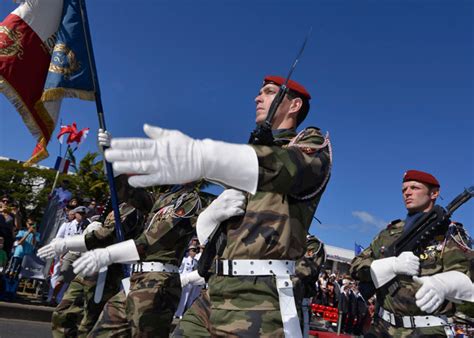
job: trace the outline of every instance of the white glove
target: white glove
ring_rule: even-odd
[[[246,198],[243,192],[233,189],[227,189],[222,192],[198,217],[196,225],[197,236],[200,243],[206,244],[210,236],[219,225],[222,222],[234,216],[242,215],[244,212]]]
[[[127,241],[114,244],[105,248],[97,249],[87,252],[80,257],[73,263],[74,273],[85,275],[92,275],[97,272],[102,268],[114,263],[131,263],[139,260],[139,255],[133,240],[127,240]]]
[[[195,270],[189,273],[181,274],[180,273],[181,287],[183,288],[189,284],[194,285],[204,285],[205,283],[205,279],[199,275],[198,271],[196,270]]]
[[[112,136],[108,131],[104,131],[103,129],[99,129],[98,132],[97,140],[99,148],[100,149],[102,153],[104,147],[110,147]]]
[[[144,124],[144,132],[151,139],[137,138],[116,138],[112,140],[111,147],[105,151],[105,156],[108,161],[113,163],[114,171],[118,173],[139,174],[143,175],[130,177],[128,182],[135,187],[143,187],[168,184],[182,184],[192,182],[202,178],[252,193],[256,192],[258,180],[258,158],[253,148],[248,145],[240,145],[210,140],[195,140],[176,130],[168,130]]]
[[[37,251],[37,256],[42,259],[47,259],[62,255],[63,254],[68,251],[77,251],[82,252],[87,251],[85,242],[84,235],[77,235],[64,238],[54,238],[48,245],[44,246]]]
[[[403,252],[397,257],[391,257],[379,259],[373,261],[370,267],[371,276],[373,281],[376,288],[379,288],[387,283],[398,275],[403,275],[414,276],[418,274],[419,270],[419,258],[411,252]]]
[[[446,299],[457,302],[464,301],[474,302],[474,298],[471,279],[464,274],[458,271],[449,271],[430,276],[420,277],[414,276],[413,280],[421,285],[415,296],[416,298],[416,305],[423,311],[429,313],[433,313]]]

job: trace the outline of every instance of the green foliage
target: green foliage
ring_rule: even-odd
[[[57,172],[52,169],[41,169],[33,167],[23,167],[23,163],[18,163],[14,161],[0,161],[0,195],[7,194],[12,198],[23,206],[29,209],[36,209],[34,213],[40,216],[45,207]],[[105,202],[109,193],[108,185],[106,176],[103,171],[103,161],[97,158],[99,154],[88,152],[80,162],[79,166],[76,173],[72,175],[59,174],[58,185],[64,178],[70,181],[70,190],[76,198],[82,199],[86,197],[90,198],[94,198],[99,202]]]
[[[79,196],[85,197],[94,198],[99,202],[105,202],[109,193],[107,178],[104,172],[104,163],[101,159],[97,159],[99,154],[96,152],[92,153],[88,152],[80,162],[79,167],[76,173],[76,178],[79,178],[76,182],[78,187]]]
[[[45,170],[32,167],[23,167],[22,163],[19,163],[11,161],[0,161],[0,193],[8,195],[16,201],[20,202],[23,207],[27,206],[34,209],[38,206],[42,206],[46,205],[49,191],[44,187],[49,187],[50,190],[56,174],[55,170]]]

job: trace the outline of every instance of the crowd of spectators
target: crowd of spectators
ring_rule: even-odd
[[[313,299],[313,303],[338,309],[340,328],[341,332],[356,335],[361,335],[365,327],[370,325],[374,315],[375,307],[375,303],[373,298],[366,301],[359,292],[358,283],[349,276],[336,273],[329,274],[327,271],[322,271],[316,284],[317,288],[317,294]]]
[[[18,279],[21,269],[23,258],[28,255],[34,255],[40,244],[40,238],[39,225],[41,220],[31,213],[27,215],[24,209],[19,206],[27,201],[15,201],[8,195],[3,195],[0,201],[0,299],[11,300],[18,285]],[[96,200],[87,198],[81,199],[74,196],[69,190],[69,181],[64,179],[49,197],[57,202],[59,207],[58,211],[60,227],[56,229],[56,237],[65,237],[80,234],[91,221],[99,217],[103,209],[103,205],[97,205]],[[50,282],[54,301],[56,296],[72,274],[72,265],[66,263],[73,263],[66,257],[58,257],[52,265]]]

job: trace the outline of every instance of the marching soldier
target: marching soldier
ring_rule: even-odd
[[[133,262],[129,286],[115,295],[106,303],[100,317],[88,336],[95,337],[124,336],[143,337],[168,336],[172,320],[178,304],[181,292],[181,285],[178,267],[183,258],[185,250],[195,231],[194,227],[198,212],[209,203],[211,195],[199,191],[199,183],[170,187],[158,198],[148,218],[146,230],[136,239],[123,242],[109,246],[103,249],[92,250],[83,255],[74,265],[76,273],[87,275],[95,273],[104,267],[113,263]]]
[[[106,301],[119,291],[123,274],[123,270],[121,264],[114,264],[108,268],[102,296],[100,303],[95,303],[94,298],[98,275],[84,276],[77,275],[70,284],[61,301],[53,313],[52,320],[52,332],[54,337],[75,336],[85,337],[94,325],[98,318]],[[123,202],[120,206],[121,221],[125,239],[136,238],[143,230],[146,217],[153,204],[153,198],[145,189],[129,187],[126,175],[121,175],[115,178],[118,198]],[[57,238],[37,252],[40,258],[48,258],[59,255],[69,250],[82,252],[96,248],[104,247],[115,242],[115,225],[113,211],[107,217],[103,225],[98,222],[91,223],[82,235],[78,235],[65,238]]]
[[[202,178],[218,182],[249,193],[245,215],[231,222],[226,226],[227,245],[217,266],[217,273],[209,278],[209,288],[212,306],[211,317],[214,334],[219,335],[277,336],[302,335],[293,295],[291,277],[295,272],[295,261],[304,255],[306,235],[323,192],[330,176],[331,153],[328,139],[323,136],[318,128],[307,128],[300,133],[296,133],[296,127],[303,121],[309,110],[310,95],[302,85],[290,80],[287,84],[282,103],[278,108],[271,123],[274,141],[272,145],[240,145],[210,140],[195,140],[179,132],[145,125],[144,130],[151,139],[115,139],[106,153],[106,157],[118,172],[142,174],[131,177],[128,181],[135,186],[148,186],[187,182]],[[276,76],[267,76],[256,98],[256,123],[264,123],[272,102],[286,79]]]
[[[319,272],[326,259],[326,254],[324,249],[324,245],[319,239],[312,235],[307,235],[307,247],[305,255],[297,261],[296,268],[296,274],[292,279],[294,286],[295,300],[299,306],[298,311],[301,312],[300,319],[303,335],[307,338],[309,331],[309,323],[311,316],[310,300],[316,293],[315,283],[319,275]],[[195,300],[191,307],[184,315],[177,325],[172,335],[174,338],[193,336],[206,337],[211,335],[212,331],[212,324],[210,320],[211,310],[211,304],[208,289],[206,288],[201,291],[200,296]],[[203,283],[203,279],[196,276],[188,281],[191,283]],[[219,196],[213,203],[217,202],[223,196]],[[198,219],[198,226],[201,221]]]
[[[398,220],[391,222],[386,229],[382,231],[362,253],[353,260],[351,267],[351,275],[362,283],[372,283],[376,290],[377,307],[375,322],[366,336],[371,337],[438,337],[452,334],[446,319],[454,314],[455,308],[452,300],[472,300],[471,282],[469,276],[470,261],[466,253],[464,231],[459,224],[452,224],[447,235],[435,238],[419,257],[410,252],[402,252],[398,257],[384,257],[384,250],[406,231],[412,227],[423,214],[430,211],[434,206],[439,193],[440,185],[437,179],[430,174],[415,170],[408,170],[403,177],[402,194],[408,214],[404,221]]]

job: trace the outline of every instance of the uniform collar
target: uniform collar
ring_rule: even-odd
[[[290,128],[286,129],[278,129],[272,130],[272,133],[275,140],[275,143],[287,143],[297,135],[296,130],[295,128]]]

